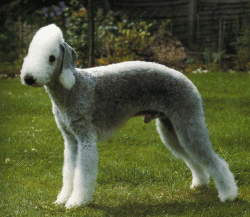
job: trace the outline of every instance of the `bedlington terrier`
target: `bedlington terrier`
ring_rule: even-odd
[[[146,124],[155,118],[158,132],[163,142],[173,153],[177,157],[185,161],[193,176],[191,188],[207,185],[211,175],[214,180],[220,201],[233,200],[238,196],[234,175],[230,172],[228,164],[213,151],[205,121],[202,99],[195,85],[185,76],[177,71],[156,63],[136,61],[126,62],[104,66],[85,69],[76,68],[77,54],[64,40],[61,30],[54,23],[40,29],[35,35],[29,47],[28,54],[25,58],[21,71],[21,83],[34,87],[44,86],[51,99],[56,122],[63,135],[65,141],[63,175],[63,186],[55,202],[57,204],[65,204],[67,208],[82,206],[91,202],[98,173],[98,159],[97,142],[111,135],[115,129],[119,128],[132,117],[143,116]]]

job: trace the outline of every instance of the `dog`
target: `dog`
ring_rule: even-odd
[[[234,200],[238,194],[234,176],[230,171],[228,164],[213,151],[206,126],[202,98],[194,84],[183,74],[175,70],[156,63],[137,61],[126,62],[104,66],[85,69],[76,68],[77,54],[65,41],[61,29],[54,24],[40,28],[31,41],[27,55],[24,59],[21,71],[21,77],[22,83],[33,87],[40,87],[44,86],[51,99],[56,122],[63,136],[65,142],[63,174],[63,186],[55,202],[57,204],[65,204],[66,208],[70,208],[85,205],[91,202],[96,182],[98,170],[98,159],[97,142],[108,137],[132,117],[144,116],[144,122],[147,123],[156,118],[156,126],[162,141],[173,153],[177,157],[183,160],[190,169],[193,177],[191,188],[207,185],[212,177],[218,190],[218,195],[221,201]]]

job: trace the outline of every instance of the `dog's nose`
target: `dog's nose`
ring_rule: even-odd
[[[24,78],[25,83],[28,85],[33,85],[35,82],[36,81],[33,76],[30,75],[26,75]]]

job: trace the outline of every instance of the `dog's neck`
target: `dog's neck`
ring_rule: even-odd
[[[73,74],[74,74],[76,81],[75,85],[70,89],[65,88],[59,79],[60,73],[59,74],[53,81],[44,86],[52,101],[58,108],[67,108],[66,103],[70,101],[74,103],[75,103],[76,97],[81,97],[82,101],[86,96],[86,98],[91,97],[92,94],[94,94],[94,90],[96,85],[97,80],[95,76],[93,76],[84,70],[81,70],[77,69],[79,70],[74,70]]]
[[[66,104],[68,96],[70,96],[70,94],[71,90],[66,89],[60,82],[59,80],[60,72],[59,74],[56,78],[55,76],[54,79],[46,85],[44,86],[46,91],[49,95],[49,96],[53,102],[54,103],[56,104],[58,108],[62,107]]]

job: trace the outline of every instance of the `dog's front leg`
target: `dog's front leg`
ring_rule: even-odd
[[[73,191],[69,199],[66,204],[66,208],[69,208],[76,207],[90,203],[93,195],[97,177],[98,169],[98,154],[96,141],[92,141],[88,140],[89,141],[83,140],[79,141],[78,142],[78,148],[77,153],[76,166],[74,171],[73,190]]]
[[[77,142],[72,135],[69,135],[71,134],[67,132],[67,133],[62,130],[65,142],[64,156],[63,175],[63,186],[60,193],[59,194],[56,201],[55,200],[55,204],[64,204],[67,202],[71,195],[73,190],[73,182],[74,172],[76,164],[77,148]]]

